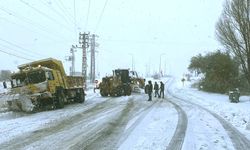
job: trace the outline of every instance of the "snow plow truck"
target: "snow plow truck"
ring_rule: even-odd
[[[44,110],[49,109],[63,108],[65,103],[77,102],[82,103],[85,101],[84,84],[84,78],[81,76],[67,76],[64,69],[61,61],[51,58],[40,60],[18,66],[18,72],[11,74],[11,83],[12,87],[9,93],[4,97],[7,101],[9,109],[27,112],[32,112]]]

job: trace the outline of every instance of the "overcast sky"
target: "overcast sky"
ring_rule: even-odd
[[[132,0],[60,0],[0,0],[0,69],[16,70],[16,66],[30,61],[50,57],[56,58],[62,60],[68,73],[70,63],[65,61],[65,56],[70,55],[69,51],[72,45],[78,44],[78,36],[79,32],[88,32],[99,35],[97,41],[100,45],[97,49],[97,70],[102,76],[116,68],[131,68],[132,64],[132,57],[134,60],[134,68],[141,74],[145,75],[146,71],[155,72],[159,71],[161,57],[161,68],[168,73],[181,75],[186,72],[192,56],[202,53],[213,51],[221,47],[216,40],[215,33],[215,25],[221,13],[224,0]],[[81,72],[81,58],[82,52],[78,48],[76,63],[76,70]],[[91,60],[88,54],[88,60]]]

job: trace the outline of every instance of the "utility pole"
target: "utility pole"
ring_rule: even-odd
[[[161,57],[167,54],[163,53],[161,53],[160,56],[160,60],[159,69],[159,73],[162,77],[162,75],[161,62]]]
[[[96,65],[95,60],[96,62],[95,53],[98,52],[94,49],[97,47],[96,40],[97,35],[93,34],[92,35],[92,36],[90,40],[91,44],[90,43],[91,47],[90,49],[91,55],[91,66],[90,70],[91,68],[90,73],[90,78],[93,83],[94,83],[95,79],[95,74],[96,76],[95,69],[95,63]]]
[[[70,53],[72,53],[71,58],[71,64],[72,62],[71,67],[71,74],[70,72],[71,76],[75,75],[75,54],[76,50],[74,49],[76,48],[73,44],[71,50],[70,48]]]
[[[70,71],[70,75],[74,75],[75,73],[75,56],[74,52],[77,51],[75,49],[76,47],[72,45],[72,48],[70,49],[70,53],[72,53],[71,56],[66,56],[66,61],[71,61]]]
[[[167,74],[166,69],[167,71],[166,67],[167,69],[166,64],[166,60],[165,58],[164,65],[164,76],[167,75]]]
[[[128,54],[130,55],[132,59],[131,70],[134,71],[135,71],[134,62],[134,55],[131,53]]]
[[[84,31],[83,35],[80,31],[79,36],[79,43],[81,46],[83,51],[82,56],[82,74],[85,80],[85,83],[86,83],[87,76],[87,50],[86,50],[89,46],[89,33],[85,33]],[[85,85],[85,89],[86,87],[87,84],[86,84]]]

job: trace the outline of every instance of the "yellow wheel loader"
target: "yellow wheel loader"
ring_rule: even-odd
[[[113,71],[113,75],[102,78],[102,81],[99,86],[100,88],[100,94],[103,96],[118,96],[127,95],[131,95],[132,88],[131,87],[131,81],[129,75],[129,70],[127,69],[117,69]]]

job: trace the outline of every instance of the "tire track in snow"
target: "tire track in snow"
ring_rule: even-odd
[[[130,114],[134,107],[134,103],[131,99],[126,105],[124,108],[120,109],[120,111],[110,122],[110,120],[106,123],[104,123],[101,127],[100,125],[98,130],[98,127],[95,133],[91,132],[90,133],[86,135],[86,139],[82,141],[82,140],[77,143],[76,143],[71,147],[68,149],[99,149],[101,146],[103,150],[104,149],[110,149],[115,147],[116,140],[119,138],[114,139],[113,140],[112,135],[117,135],[122,125],[125,124],[127,117]]]
[[[177,110],[178,114],[178,123],[174,134],[168,146],[167,145],[167,150],[181,150],[182,148],[182,147],[184,140],[187,128],[187,125],[188,121],[187,116],[184,110],[178,105],[172,101],[169,100],[169,101],[174,107]]]
[[[145,108],[144,109],[144,110],[138,112],[138,110],[142,108],[141,103],[137,103],[132,100],[136,100],[131,98],[131,102],[128,103],[126,107],[122,110],[121,114],[115,119],[113,120],[111,125],[107,126],[106,129],[101,132],[97,135],[92,136],[89,140],[78,144],[77,146],[71,147],[71,149],[81,148],[84,147],[84,149],[97,149],[101,147],[108,150],[111,149],[118,149],[119,146],[121,142],[125,139],[127,134],[129,134],[129,133],[126,129],[125,138],[124,135],[124,131],[127,125],[127,124],[135,114],[142,114],[142,116],[140,117],[145,117],[146,115],[149,111],[148,111],[156,102],[156,101],[151,104]],[[140,121],[143,119],[144,118],[140,118],[142,119]],[[139,123],[139,120],[138,122],[135,123]],[[134,97],[135,98],[137,99],[138,98]]]
[[[157,101],[153,101],[153,103],[142,110],[138,112],[135,114],[133,115],[135,116],[139,116],[133,124],[131,125],[130,126],[122,136],[117,144],[118,147],[124,142],[133,131],[140,123],[147,115],[154,107],[153,106],[161,102]]]
[[[245,150],[250,149],[250,141],[232,125],[222,118],[222,117],[215,113],[202,106],[189,101],[186,99],[181,98],[173,94],[168,87],[168,93],[175,98],[181,100],[181,101],[191,105],[193,105],[203,110],[204,110],[210,114],[220,122],[220,123],[228,134],[230,139],[233,144],[234,148],[238,150]],[[171,83],[172,84],[173,80]]]
[[[178,121],[175,132],[171,140],[166,149],[169,150],[181,150],[182,148],[182,147],[186,133],[187,128],[188,120],[187,116],[185,112],[179,105],[168,99],[168,103],[169,102],[173,105],[176,110],[178,114]],[[165,86],[170,80],[169,78],[165,83]],[[169,91],[169,89],[166,90]]]
[[[110,111],[119,109],[116,104],[112,104],[112,101],[104,101],[84,110],[81,112],[69,118],[65,118],[62,120],[55,122],[55,124],[48,126],[48,127],[37,130],[30,133],[15,137],[15,138],[7,142],[1,144],[1,147],[7,149],[19,149],[23,147],[31,144],[37,141],[41,140],[45,137],[47,137],[54,134],[62,131],[68,128],[70,128],[75,124],[85,119],[86,123],[91,120],[97,117],[96,115],[101,114],[101,115],[105,114],[106,111],[110,112]]]

